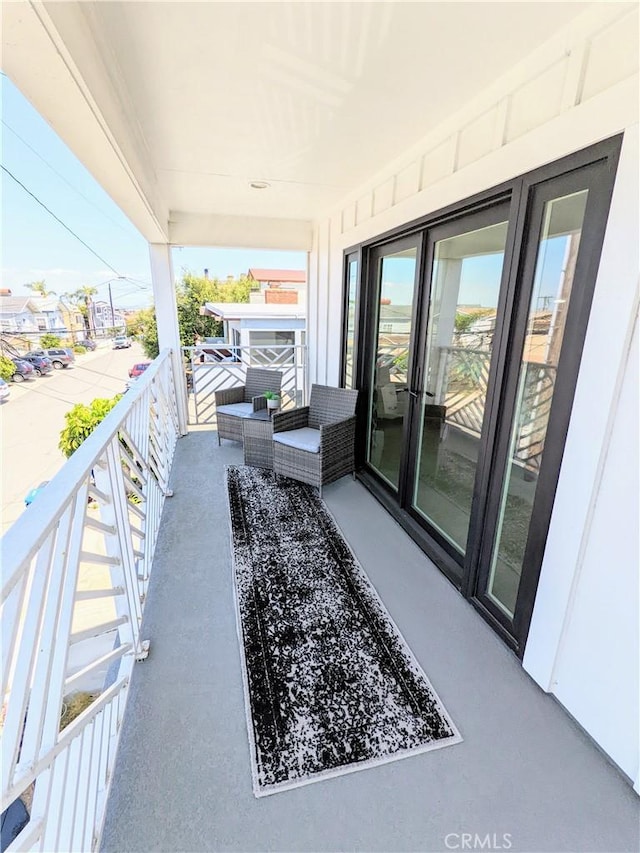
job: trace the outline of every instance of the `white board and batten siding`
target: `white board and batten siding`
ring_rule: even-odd
[[[343,257],[345,249],[614,135],[625,133],[550,529],[523,666],[543,689],[554,695],[640,790],[639,695],[638,488],[638,372],[637,333],[639,216],[638,211],[638,10],[636,5],[596,4],[510,71],[352,195],[325,220],[316,224],[309,269],[310,382],[339,382]]]

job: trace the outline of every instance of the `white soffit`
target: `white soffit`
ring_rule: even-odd
[[[312,231],[308,224],[336,206],[339,201],[488,86],[588,6],[584,3],[247,2],[91,2],[37,3],[3,3],[3,64],[8,74],[145,235],[153,242],[170,235],[175,222],[181,244],[213,242],[223,235],[232,245],[299,246]],[[228,225],[251,216],[250,237]],[[251,189],[250,181],[267,181],[267,189]],[[225,222],[220,234],[210,224]]]

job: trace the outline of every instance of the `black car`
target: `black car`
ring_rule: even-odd
[[[83,347],[88,350],[93,351],[97,349],[97,345],[95,341],[88,339],[84,339],[77,341],[78,345]]]
[[[22,357],[22,360],[29,362],[32,366],[36,375],[41,376],[52,372],[53,368],[51,359],[47,357],[29,354]]]
[[[26,380],[35,378],[35,373],[33,365],[29,362],[20,358],[12,358],[16,371],[11,378],[15,382],[21,382]]]

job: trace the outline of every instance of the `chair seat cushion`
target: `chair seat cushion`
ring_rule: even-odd
[[[249,402],[238,402],[240,403],[226,404],[217,407],[217,413],[243,418],[250,417],[253,413],[253,404]]]
[[[320,431],[316,429],[306,427],[297,429],[274,433],[273,438],[274,442],[312,453],[319,453],[320,449]]]

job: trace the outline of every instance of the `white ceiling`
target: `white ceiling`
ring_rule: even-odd
[[[20,2],[3,4],[3,64],[9,74],[150,240],[168,232],[166,220],[197,215],[314,221],[391,160],[410,147],[585,8],[586,3],[506,3],[114,2],[46,3],[43,8]],[[268,181],[268,190],[250,189],[251,180]]]

